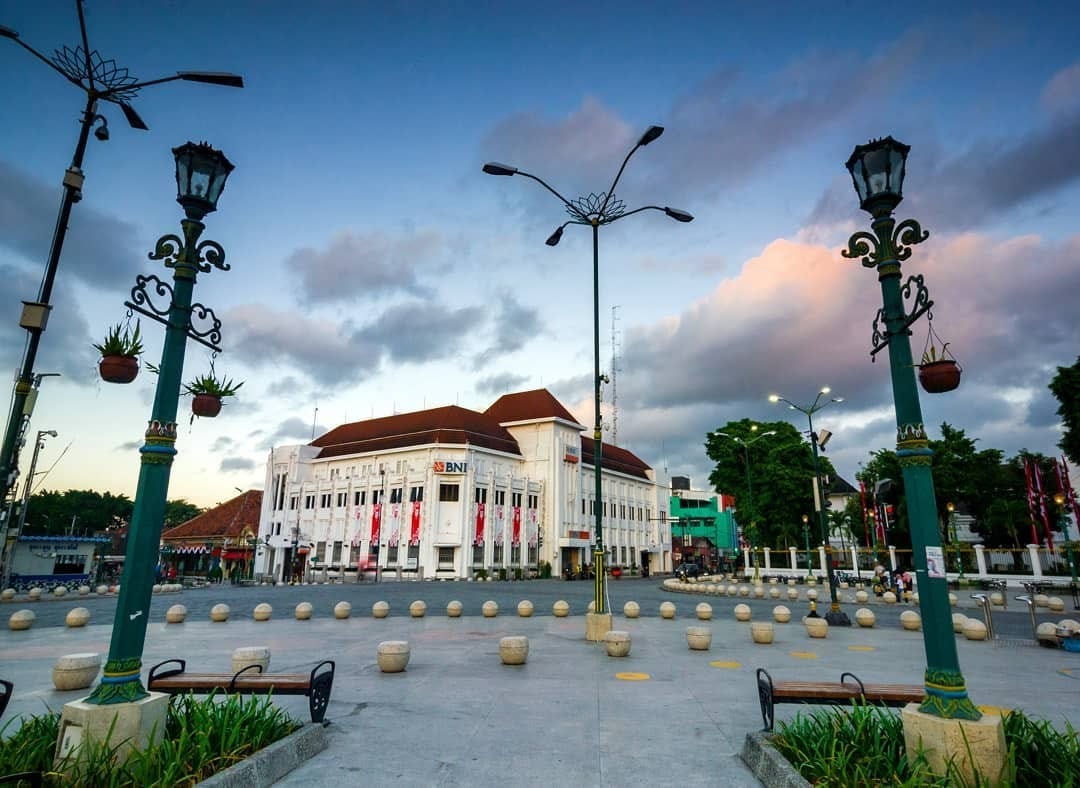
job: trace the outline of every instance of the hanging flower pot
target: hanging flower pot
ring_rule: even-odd
[[[99,362],[99,371],[101,378],[107,382],[124,384],[132,382],[136,377],[139,371],[139,361],[136,356],[118,355],[104,355]]]
[[[99,373],[104,381],[125,384],[133,381],[139,372],[139,356],[142,352],[139,322],[132,331],[129,321],[127,327],[119,323],[110,329],[102,343],[93,345],[102,355],[99,365]]]
[[[192,411],[194,415],[210,418],[215,417],[220,413],[222,406],[222,397],[211,394],[203,393],[194,395],[192,402]]]
[[[930,393],[942,393],[954,390],[959,386],[962,369],[956,361],[951,359],[922,363],[919,367],[919,380],[924,390]]]

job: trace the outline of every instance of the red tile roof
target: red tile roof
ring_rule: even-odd
[[[191,541],[213,539],[239,539],[245,530],[257,535],[263,494],[261,490],[249,490],[181,524],[166,530],[162,533],[162,541],[181,544]]]
[[[363,452],[375,452],[404,447],[431,444],[468,444],[519,455],[521,450],[512,435],[490,416],[454,405],[356,422],[339,426],[316,439],[309,445],[323,449],[318,455],[319,459]]]
[[[647,471],[652,469],[632,452],[608,443],[603,443],[601,449],[602,468],[642,478],[647,480]],[[582,463],[595,466],[595,444],[594,439],[581,436]]]
[[[539,419],[556,418],[584,427],[546,388],[503,395],[483,413],[501,424]]]

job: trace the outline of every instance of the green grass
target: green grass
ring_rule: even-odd
[[[300,724],[274,705],[268,696],[208,698],[197,699],[192,695],[171,697],[163,739],[149,750],[133,752],[122,764],[115,758],[117,748],[108,741],[84,743],[84,749],[54,770],[52,760],[58,736],[60,714],[54,713],[28,718],[10,737],[3,737],[12,723],[0,730],[0,775],[33,770],[46,773],[46,784],[100,788],[128,786],[191,786],[217,772],[227,768],[298,729]]]
[[[905,747],[901,717],[887,709],[875,706],[857,705],[850,708],[815,711],[806,715],[799,715],[790,723],[781,722],[772,743],[806,780],[817,786],[843,787],[896,786],[932,786],[964,788],[989,784],[988,777],[976,773],[974,782],[964,779],[951,764],[944,776],[932,774],[922,753],[908,753]],[[1028,719],[1022,712],[1011,712],[1003,718],[1007,754],[1004,778],[1005,785],[1080,788],[1080,737],[1068,722],[1065,731],[1056,730],[1049,722]]]

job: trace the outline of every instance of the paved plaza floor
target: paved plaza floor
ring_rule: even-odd
[[[614,628],[629,631],[633,643],[628,658],[608,658],[603,645],[585,642],[584,600],[592,584],[540,582],[465,589],[467,584],[416,584],[412,589],[365,589],[348,620],[334,620],[331,607],[348,589],[330,587],[324,602],[314,589],[246,589],[253,605],[272,590],[275,616],[268,622],[254,622],[249,612],[220,625],[194,614],[183,625],[165,625],[162,614],[152,613],[143,666],[174,657],[187,658],[191,669],[228,671],[233,647],[251,645],[269,646],[272,672],[301,671],[328,657],[338,664],[329,710],[329,748],[290,773],[278,785],[552,785],[561,781],[578,786],[670,785],[751,786],[760,784],[737,757],[747,733],[762,728],[753,670],[763,666],[777,679],[836,680],[845,669],[865,680],[922,684],[924,661],[922,634],[895,628],[898,607],[875,606],[882,628],[834,628],[824,640],[809,638],[799,620],[807,603],[788,603],[795,615],[792,624],[776,624],[773,645],[753,645],[748,624],[735,622],[731,610],[740,600],[666,594],[655,580],[613,589]],[[1080,655],[1036,646],[1032,640],[1007,637],[994,642],[970,642],[958,635],[957,648],[972,699],[979,705],[1017,709],[1060,726],[1080,720]],[[112,617],[97,616],[83,629],[39,625],[25,631],[0,630],[0,676],[15,682],[15,693],[4,719],[56,709],[86,692],[60,693],[51,687],[50,666],[62,653],[107,652]],[[379,642],[408,640],[412,656],[406,673],[382,675],[375,662]],[[500,664],[498,638],[512,634],[529,636],[528,663],[517,668]],[[372,619],[369,600],[398,595],[428,601],[425,618],[409,618],[406,602],[391,601],[391,617]],[[445,616],[446,600],[466,596],[466,592],[500,601],[499,616],[485,619],[471,596],[460,619]],[[705,625],[714,633],[710,651],[689,651],[685,628]],[[5,618],[19,608],[69,610],[84,599],[0,605]],[[215,595],[203,588],[154,600],[201,604]],[[621,606],[640,587],[643,618],[625,619]],[[570,618],[552,617],[549,598],[574,597]],[[306,597],[316,600],[313,620],[295,621],[292,608]],[[283,697],[277,700],[299,719],[307,720],[306,698]],[[678,618],[666,621],[656,614],[657,598],[675,602]],[[702,600],[714,606],[714,620],[696,621],[693,607]],[[526,619],[516,615],[516,601],[533,600],[538,614]],[[766,620],[774,602],[765,600],[754,607],[755,620]],[[777,719],[789,719],[806,707],[778,706]]]

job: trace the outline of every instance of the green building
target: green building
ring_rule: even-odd
[[[730,510],[724,512],[724,497],[695,491],[675,489],[670,497],[669,513],[674,563],[691,562],[706,566],[719,565],[726,559],[735,559],[738,551],[738,537],[734,520]]]

